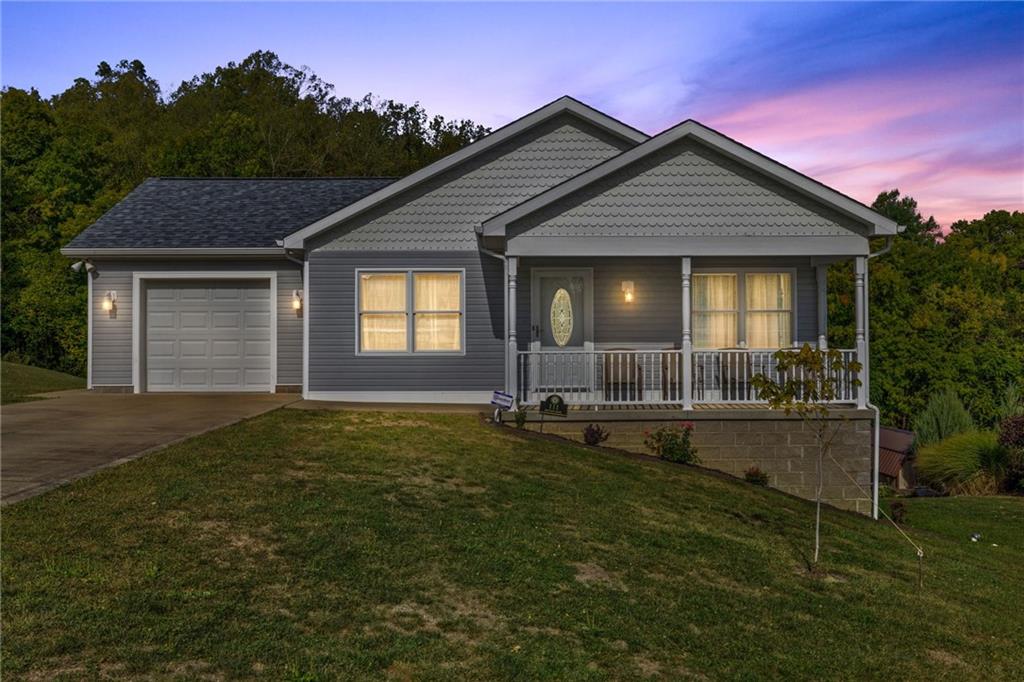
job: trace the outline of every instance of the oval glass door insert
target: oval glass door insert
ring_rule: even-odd
[[[559,288],[552,297],[550,309],[550,320],[553,339],[560,348],[568,344],[572,336],[574,322],[571,296],[565,288]]]

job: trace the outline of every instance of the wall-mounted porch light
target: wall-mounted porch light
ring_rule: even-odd
[[[624,298],[626,303],[632,303],[634,299],[634,285],[633,281],[622,281],[621,288],[624,294]]]
[[[112,312],[116,307],[117,297],[117,293],[114,289],[106,292],[102,301],[102,310],[106,312]]]
[[[293,290],[292,295],[292,308],[297,311],[302,309],[303,294],[303,290]]]

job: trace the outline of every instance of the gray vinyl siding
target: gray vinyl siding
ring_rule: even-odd
[[[538,125],[469,161],[443,173],[314,239],[306,246],[313,249],[364,251],[371,250],[404,251],[422,250],[463,251],[474,250],[477,245],[476,229],[485,220],[629,148],[631,144],[568,113]]]
[[[531,267],[588,267],[593,269],[594,301],[594,343],[599,347],[609,348],[617,344],[629,348],[630,344],[657,345],[680,347],[682,332],[681,258],[521,258],[517,283],[516,325],[519,350],[528,350],[531,339]],[[795,269],[797,341],[813,343],[817,341],[817,289],[815,272],[808,258],[693,258],[693,269],[713,268],[725,271],[744,268],[766,268]],[[634,281],[636,299],[630,304],[625,303],[621,287],[622,280]]]
[[[245,261],[195,261],[117,260],[119,261],[96,261],[96,275],[93,281],[92,314],[93,325],[91,342],[92,380],[94,386],[115,385],[129,387],[132,383],[132,296],[133,276],[135,272],[273,271],[277,272],[277,385],[302,385],[302,338],[303,330],[302,311],[297,312],[291,307],[292,290],[303,288],[301,268],[296,264],[286,261],[251,260]],[[106,292],[112,290],[117,291],[117,307],[114,316],[102,310],[102,302]]]
[[[512,224],[507,232],[510,239],[528,232],[530,238],[671,237],[725,237],[846,236],[863,232],[855,221],[696,141],[685,140],[670,145],[535,212]]]
[[[504,383],[504,349],[503,266],[501,261],[475,251],[431,252],[357,252],[320,251],[311,253],[309,263],[309,391],[487,391],[501,388]],[[417,269],[448,268],[465,269],[465,354],[406,354],[387,356],[357,354],[356,270],[371,268]]]

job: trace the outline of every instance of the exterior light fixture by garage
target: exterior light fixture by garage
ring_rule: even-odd
[[[109,312],[116,308],[117,297],[117,293],[114,289],[106,292],[102,302],[102,308],[105,312]]]
[[[297,311],[301,310],[302,308],[303,290],[293,290],[292,295],[292,308]]]
[[[624,293],[625,303],[632,303],[634,300],[634,285],[633,281],[622,281],[621,288]]]

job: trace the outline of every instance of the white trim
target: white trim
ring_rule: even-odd
[[[521,256],[705,256],[847,256],[868,255],[870,244],[867,238],[853,234],[837,236],[794,236],[784,237],[767,235],[649,237],[602,236],[548,237],[533,236],[528,231],[522,235],[508,238],[505,254]]]
[[[287,236],[284,240],[284,247],[289,249],[303,248],[306,240],[393,197],[502,143],[562,113],[570,113],[629,142],[638,144],[651,138],[647,135],[616,120],[570,97],[563,96],[445,157]]]
[[[748,312],[746,305],[746,275],[750,273],[790,274],[791,298],[791,345],[799,341],[798,334],[798,298],[797,285],[798,267],[788,267],[755,266],[747,267],[739,267],[705,267],[692,269],[692,275],[707,274],[735,275],[737,282],[737,342],[743,350],[780,350],[775,348],[769,349],[752,348],[747,346],[746,319]],[[693,347],[694,351],[730,350],[728,349],[702,348]],[[693,312],[691,301],[691,317]]]
[[[371,267],[371,268],[354,268],[355,348],[355,355],[367,357],[454,356],[466,356],[466,349],[467,306],[466,301],[466,269],[450,267],[427,267],[403,268]],[[361,315],[365,314],[360,309],[360,274],[366,272],[404,274],[406,278],[406,309],[401,313],[406,315],[407,350],[402,351],[364,351],[361,347]],[[455,311],[416,311],[414,296],[414,276],[418,273],[458,273],[460,277],[460,349],[456,351],[439,351],[419,350],[415,349],[415,316],[417,312],[425,313],[440,312],[450,313]],[[388,314],[400,314],[396,311],[370,311]]]
[[[87,389],[93,389],[93,363],[92,359],[93,347],[93,276],[91,272],[86,271],[88,304],[87,311]]]
[[[142,393],[140,363],[142,354],[141,343],[141,323],[142,303],[141,298],[142,282],[152,279],[169,280],[268,280],[269,286],[271,337],[271,364],[269,393],[275,393],[278,380],[277,371],[278,367],[277,348],[278,334],[277,315],[278,311],[277,290],[277,271],[211,271],[163,272],[159,271],[141,272],[137,271],[133,273],[132,294],[132,384],[134,393]]]
[[[307,251],[304,258],[303,265],[303,319],[302,370],[302,394],[304,398],[308,398],[309,388],[309,353],[310,309],[311,291],[309,285],[310,271],[310,255]]]
[[[306,400],[327,401],[376,403],[426,403],[449,404],[472,404],[489,405],[492,395],[492,391],[445,391],[310,391]]]

